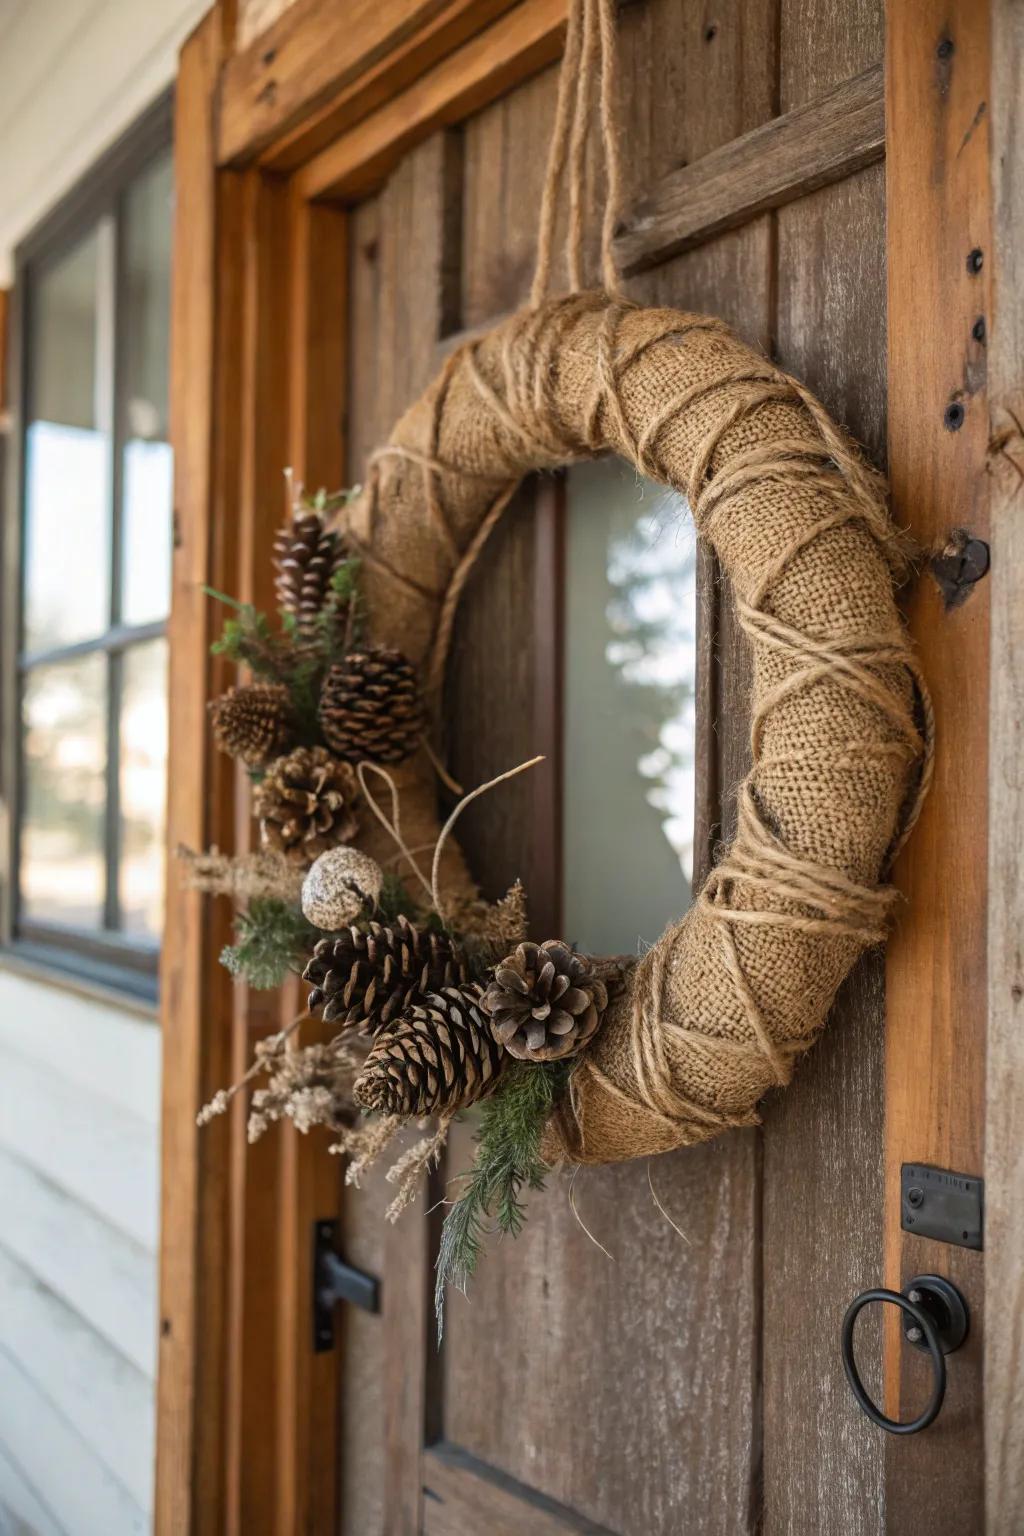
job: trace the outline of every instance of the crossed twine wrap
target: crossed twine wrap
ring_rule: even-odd
[[[582,151],[591,87],[598,69],[610,198],[618,178],[611,102],[614,82],[610,0],[577,0],[571,12],[541,228],[538,276],[532,306],[454,352],[440,375],[372,457],[365,491],[349,512],[349,534],[363,552],[366,600],[376,638],[396,643],[424,668],[428,690],[439,698],[458,600],[488,535],[526,474],[612,451],[686,497],[700,537],[707,539],[734,588],[738,618],[753,650],[752,769],[738,789],[738,832],[692,907],[634,966],[547,1130],[547,1158],[598,1163],[651,1155],[757,1122],[755,1107],[768,1088],[789,1082],[796,1058],[814,1042],[840,983],[864,948],[882,942],[895,892],[878,884],[917,819],[931,776],[933,721],[929,699],[895,605],[894,586],[906,573],[905,549],[885,510],[883,483],[810,392],[744,344],[714,317],[634,307],[617,294],[607,209],[602,242],[605,289],[543,302],[559,177],[570,168],[569,272],[578,280]],[[403,833],[408,846],[430,844],[437,836],[435,778],[425,755],[399,773]],[[441,885],[453,897],[473,889],[460,853],[448,846]]]

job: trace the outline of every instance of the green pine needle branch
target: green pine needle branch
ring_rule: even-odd
[[[247,909],[237,915],[235,922],[237,943],[223,948],[220,961],[232,974],[260,990],[272,989],[280,985],[290,973],[302,970],[320,933],[308,922],[297,908],[275,897],[252,898]]]
[[[517,1237],[525,1221],[524,1192],[543,1189],[548,1169],[539,1156],[543,1128],[566,1083],[570,1069],[567,1063],[515,1064],[506,1068],[499,1090],[481,1105],[476,1158],[459,1199],[448,1212],[443,1225],[436,1268],[435,1305],[439,1344],[443,1336],[445,1292],[450,1283],[465,1293],[469,1279],[475,1271],[489,1235],[496,1228],[501,1233]]]

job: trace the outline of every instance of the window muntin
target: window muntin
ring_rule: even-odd
[[[172,164],[165,132],[158,147],[150,130],[146,151],[126,159],[124,173],[51,244],[40,242],[24,265],[24,428],[22,444],[21,643],[17,666],[20,733],[16,802],[13,938],[54,946],[55,957],[87,970],[90,955],[110,974],[111,964],[129,975],[154,974],[163,907],[163,837],[167,741],[165,627],[170,595],[172,465],[168,428],[168,394]]]
[[[696,630],[696,541],[686,502],[617,461],[602,461],[575,466],[568,475],[566,524],[564,666],[563,928],[567,937],[592,953],[630,953],[658,939],[669,920],[680,916],[691,900],[695,796]]]

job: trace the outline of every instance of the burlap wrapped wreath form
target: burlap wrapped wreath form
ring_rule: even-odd
[[[796,1058],[814,1041],[842,979],[865,948],[882,941],[895,893],[877,884],[915,821],[931,773],[931,709],[894,602],[894,584],[904,572],[904,550],[884,507],[883,485],[813,396],[710,317],[630,306],[587,292],[524,311],[457,351],[374,458],[348,530],[363,550],[366,600],[377,640],[398,644],[424,668],[427,685],[438,698],[458,599],[483,543],[524,475],[612,451],[687,498],[699,535],[710,543],[733,586],[739,619],[753,649],[752,769],[738,789],[738,832],[691,909],[639,960],[576,1071],[546,1138],[549,1158],[599,1163],[655,1154],[756,1122],[755,1107],[768,1088],[789,1082]],[[436,838],[436,781],[426,756],[404,769],[400,781],[403,833],[409,846]],[[452,896],[469,889],[469,875],[453,847],[442,871],[443,889]]]

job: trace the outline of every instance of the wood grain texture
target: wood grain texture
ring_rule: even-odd
[[[502,1536],[613,1536],[609,1531],[540,1496],[469,1457],[460,1448],[442,1444],[432,1447],[424,1459],[424,1536],[478,1536],[481,1531],[500,1531]]]
[[[173,857],[169,858],[161,986],[163,1038],[161,1310],[155,1527],[160,1536],[189,1536],[198,1531],[223,1532],[221,1461],[223,1426],[225,1200],[227,1153],[226,1127],[218,1126],[200,1136],[194,1115],[230,1070],[227,1032],[221,1026],[226,988],[214,980],[219,943],[226,938],[224,921],[208,912],[203,897],[182,889]],[[171,431],[175,462],[175,541],[170,625],[170,732],[168,843],[202,847],[229,834],[230,786],[215,772],[207,740],[205,706],[211,680],[208,656],[212,617],[202,586],[226,575],[218,558],[231,526],[219,532],[211,515],[214,430],[217,188],[215,184],[212,98],[220,61],[220,33],[216,15],[209,16],[185,45],[179,63],[175,142],[176,197],[172,315]]]
[[[452,1297],[444,1358],[443,1435],[495,1471],[541,1493],[584,1520],[614,1530],[740,1531],[757,1523],[759,1297],[756,1284],[759,1184],[756,1137],[738,1136],[651,1164],[657,1196],[687,1235],[680,1239],[654,1205],[644,1164],[585,1171],[575,1189],[582,1220],[614,1257],[610,1262],[573,1221],[563,1177],[534,1199],[524,1235],[486,1258],[468,1305]],[[753,42],[750,6],[724,16],[718,49],[704,43],[695,12],[648,4],[622,13],[623,78],[634,81],[623,138],[641,185],[648,165],[664,172],[683,142],[704,152],[771,113],[771,33],[769,9]],[[465,127],[466,200],[463,227],[465,324],[480,323],[519,302],[528,283],[535,238],[533,211],[542,168],[529,148],[550,116],[554,78],[544,75],[486,110]],[[457,728],[472,775],[453,757],[467,783],[529,751],[530,622],[518,599],[531,570],[527,534],[506,521],[484,555],[475,619],[469,594],[458,624],[465,643],[453,660],[449,699],[470,712]],[[650,275],[632,289],[638,298],[722,312],[763,346],[770,334],[768,221],[762,220]],[[495,799],[476,827],[467,820],[464,841],[477,873],[498,889],[521,857],[521,809]],[[746,754],[746,697],[741,675],[734,672],[736,712],[717,721],[734,758]],[[461,1132],[449,1158],[450,1171],[465,1165],[472,1150]],[[443,1514],[426,1501],[425,1516],[443,1530]],[[537,1320],[530,1330],[510,1332],[523,1315]]]
[[[346,201],[365,196],[380,186],[405,153],[441,127],[460,122],[557,58],[562,50],[567,0],[521,0],[520,4],[436,66],[402,94],[388,102],[304,165],[295,177],[301,194],[308,199],[327,197]]]
[[[976,1175],[983,1165],[986,965],[987,767],[990,590],[980,581],[960,606],[946,611],[935,583],[924,575],[909,593],[908,618],[936,708],[938,745],[934,785],[917,828],[894,873],[908,902],[888,948],[886,1070],[886,1284],[898,1288],[914,1273],[938,1270],[960,1286],[971,1310],[971,1336],[950,1363],[950,1385],[942,1415],[928,1433],[887,1442],[887,1516],[891,1530],[940,1536],[977,1527],[983,1500],[984,1460],[982,1432],[983,1254],[900,1232],[900,1165],[910,1159]],[[977,318],[989,312],[990,174],[987,107],[991,63],[986,7],[952,17],[940,0],[915,0],[886,7],[889,366],[889,464],[894,513],[928,552],[943,546],[953,527],[987,539],[989,409],[986,346],[972,334]],[[922,1402],[925,1365],[901,1346],[897,1321],[886,1317],[886,1376],[888,1411]],[[957,431],[946,428],[948,408],[964,413]]]
[[[991,133],[993,250],[988,358],[990,413],[991,672],[989,743],[989,848],[987,1097],[985,1139],[985,1289],[988,1314],[1007,1320],[1003,1326],[989,1327],[985,1343],[986,1513],[989,1536],[1015,1536],[1024,1508],[1024,1146],[1024,776],[1024,380],[1024,260],[1020,236],[1024,223],[1024,132],[1020,86],[1024,64],[1024,12],[1019,5],[999,0],[992,7]]]
[[[277,1518],[279,1531],[320,1531],[334,1526],[337,1500],[337,1360],[311,1351],[313,1276],[312,1230],[315,1220],[337,1218],[340,1201],[340,1167],[327,1153],[325,1134],[302,1136],[291,1125],[281,1126],[281,1198],[278,1256],[281,1323],[275,1375],[281,1399],[279,1442],[280,1478]],[[288,195],[288,461],[298,482],[311,489],[337,489],[344,481],[344,435],[348,317],[347,306],[348,219],[335,207],[306,204]],[[302,1011],[305,990],[294,977],[281,990],[278,1015],[284,1027]],[[304,1042],[326,1041],[334,1031],[317,1018],[303,1028]],[[266,566],[267,547],[260,552]]]
[[[847,1303],[882,1274],[884,970],[878,955],[862,961],[839,994],[822,1038],[803,1062],[790,1089],[765,1107],[764,1292],[764,1515],[766,1536],[804,1532],[810,1508],[820,1536],[880,1536],[885,1529],[883,1446],[849,1393],[838,1354],[839,1331]],[[875,462],[884,462],[886,421],[885,188],[882,167],[873,167],[780,209],[776,217],[777,267],[776,352],[782,365],[809,384],[835,416],[865,445]],[[784,0],[781,17],[780,106],[784,112],[843,88],[846,72],[860,69],[857,79],[881,78],[882,23],[874,1],[841,8],[808,0]],[[881,1319],[869,1313],[858,1327],[858,1360],[872,1391],[881,1391]],[[823,31],[830,35],[830,49],[820,47]]]
[[[329,0],[298,0],[269,28],[226,62],[222,78],[218,143],[218,162],[229,165],[250,158],[301,121],[322,136],[325,126],[317,111],[327,106],[327,139],[399,89],[431,62],[506,8],[512,0],[477,0],[473,8],[439,0],[354,0],[341,7]]]
[[[884,151],[884,102],[881,64],[845,82],[815,101],[776,118],[667,176],[625,210],[622,232],[615,236],[615,254],[622,273],[638,272],[715,235],[845,177],[882,158]]]
[[[808,1508],[813,1507],[820,1536],[877,1536],[884,1530],[883,1449],[849,1392],[839,1359],[838,1342],[843,1312],[856,1293],[878,1283],[882,1270],[883,1189],[882,1185],[884,972],[878,955],[861,963],[838,997],[821,1040],[802,1063],[792,1086],[765,1107],[764,1314],[765,1534],[802,1532]],[[885,450],[884,178],[879,166],[781,211],[778,218],[778,350],[781,363],[808,384],[878,459]],[[880,1319],[869,1313],[858,1327],[858,1356],[866,1381],[880,1390]]]
[[[510,7],[516,0],[448,0],[441,10],[426,19],[416,32],[402,40],[382,58],[333,94],[323,107],[312,114],[304,114],[294,129],[276,137],[260,155],[261,163],[277,171],[293,171],[342,135],[361,119],[399,95],[434,66]]]

